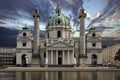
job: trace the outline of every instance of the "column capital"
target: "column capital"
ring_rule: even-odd
[[[32,13],[33,17],[37,17],[40,18],[40,12],[38,7],[35,7],[33,12]]]
[[[83,18],[85,18],[87,15],[84,11],[83,7],[81,7],[78,17],[78,19]]]

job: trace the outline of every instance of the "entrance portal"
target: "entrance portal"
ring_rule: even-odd
[[[62,58],[60,57],[58,57],[58,64],[61,65],[62,63]]]
[[[62,65],[62,51],[58,51],[58,65]]]
[[[97,64],[97,57],[94,53],[92,56],[92,66],[96,66]]]
[[[22,67],[26,67],[27,66],[26,61],[25,55],[26,57],[25,53],[23,56],[22,54]]]

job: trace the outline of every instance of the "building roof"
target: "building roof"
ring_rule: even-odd
[[[24,27],[21,29],[25,30],[25,29],[29,30],[29,28],[28,27]]]

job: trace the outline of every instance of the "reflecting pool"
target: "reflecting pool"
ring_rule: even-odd
[[[120,72],[0,72],[0,80],[120,80]]]

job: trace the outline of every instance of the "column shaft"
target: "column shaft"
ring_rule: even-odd
[[[53,50],[51,50],[51,64],[53,64]]]
[[[72,64],[75,64],[76,60],[75,57],[74,50],[72,50]]]
[[[48,56],[48,49],[46,52],[46,64],[48,64],[48,59],[49,61]]]
[[[69,63],[69,49],[68,51],[68,65]]]
[[[56,64],[58,64],[58,51],[56,49]]]
[[[62,64],[65,64],[64,55],[64,50],[61,52],[63,52],[62,56],[63,60],[62,58]]]

